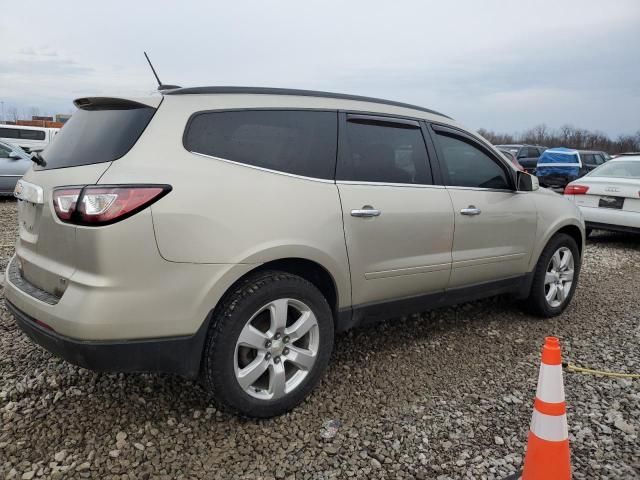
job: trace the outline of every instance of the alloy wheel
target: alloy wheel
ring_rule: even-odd
[[[243,328],[237,340],[234,355],[234,372],[240,387],[248,394],[255,398],[263,400],[276,400],[292,392],[302,383],[314,366],[318,353],[320,344],[318,321],[310,307],[300,300],[289,298],[282,298],[269,302],[253,314]]]
[[[555,308],[561,306],[565,301],[570,293],[573,282],[574,274],[574,258],[570,249],[566,247],[560,247],[553,255],[547,267],[544,284],[545,299],[550,307]]]

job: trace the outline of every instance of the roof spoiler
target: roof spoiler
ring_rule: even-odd
[[[87,97],[75,99],[73,103],[77,108],[85,110],[124,109],[149,108],[154,108],[149,105],[132,100],[112,97]]]

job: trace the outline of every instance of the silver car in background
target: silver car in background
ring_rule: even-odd
[[[0,142],[0,196],[8,196],[12,195],[17,182],[26,172],[31,167],[32,162],[28,154],[18,146],[3,142]]]

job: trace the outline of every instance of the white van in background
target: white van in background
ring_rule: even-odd
[[[56,128],[35,127],[29,126],[0,124],[0,140],[8,143],[17,145],[27,152],[40,151],[44,149],[53,139],[60,129]]]

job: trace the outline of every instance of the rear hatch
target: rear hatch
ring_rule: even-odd
[[[60,298],[66,287],[67,281],[76,269],[75,249],[76,226],[61,222],[54,211],[52,201],[52,193],[55,188],[65,186],[79,186],[95,184],[111,165],[127,154],[135,144],[149,123],[161,101],[159,97],[139,99],[105,98],[81,98],[74,102],[78,109],[57,135],[54,140],[42,153],[43,165],[34,165],[25,175],[16,189],[18,200],[19,238],[16,249],[23,278],[32,285]]]

